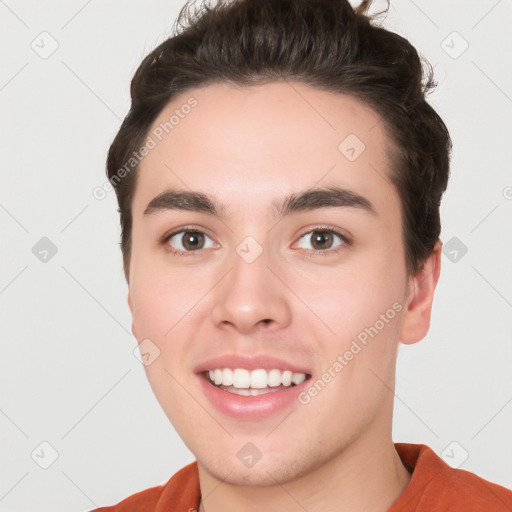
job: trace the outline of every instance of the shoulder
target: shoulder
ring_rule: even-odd
[[[200,499],[199,481],[196,461],[181,469],[175,474],[170,479],[167,483],[138,492],[126,498],[114,505],[94,509],[90,512],[155,512],[160,510],[187,509],[197,507]]]
[[[160,484],[160,486],[153,487],[136,493],[126,498],[114,505],[98,508],[90,512],[140,512],[153,512],[160,498],[162,490],[164,486]]]
[[[494,511],[508,511],[512,510],[512,492],[506,488],[486,480],[468,471],[460,469],[455,469],[448,467],[445,474],[447,480],[437,479],[434,488],[448,501],[464,504],[466,512],[483,510]]]
[[[452,468],[439,457],[432,449],[425,445],[394,444],[403,462],[413,470],[412,476],[409,484],[395,505],[406,506],[403,510],[432,511],[450,511],[479,512],[484,510],[488,512],[510,512],[512,508],[512,492],[504,487],[488,481],[466,470]]]

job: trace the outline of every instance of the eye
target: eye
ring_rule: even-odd
[[[333,229],[321,228],[317,228],[302,235],[299,241],[306,240],[305,244],[303,243],[299,243],[299,248],[308,249],[307,244],[311,244],[313,247],[312,251],[316,254],[324,253],[329,254],[336,253],[344,248],[342,246],[350,245],[350,241],[348,237]],[[336,242],[336,238],[340,241],[335,245],[332,245]]]
[[[316,255],[331,255],[341,250],[346,246],[351,246],[351,241],[349,237],[331,228],[317,228],[303,234],[299,240],[299,248],[311,250]],[[194,229],[183,228],[166,235],[161,240],[162,244],[170,247],[173,254],[186,256],[193,255],[203,249],[219,247],[207,234],[200,230]],[[312,245],[312,249],[307,248],[308,243]],[[306,240],[306,246],[302,240]]]
[[[185,253],[196,252],[201,249],[211,248],[216,246],[214,241],[202,231],[194,229],[182,229],[182,230],[171,233],[165,236],[162,242],[168,245],[175,250],[171,251],[176,254]]]

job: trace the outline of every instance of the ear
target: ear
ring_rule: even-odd
[[[138,338],[135,331],[135,326],[133,320],[133,304],[132,306],[130,291],[128,291],[127,301],[132,317],[132,326],[131,328],[133,336],[138,340]]]
[[[406,305],[404,319],[401,331],[400,342],[407,344],[412,344],[417,342],[424,338],[429,330],[433,298],[435,289],[439,279],[440,272],[442,243],[439,239],[435,245],[431,254],[425,261],[423,265],[414,276],[409,277],[408,293],[406,301]]]

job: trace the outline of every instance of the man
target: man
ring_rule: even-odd
[[[448,181],[451,141],[444,123],[424,99],[433,82],[431,74],[423,87],[420,58],[406,39],[371,24],[366,1],[356,10],[342,0],[233,0],[188,16],[188,25],[145,58],[131,82],[132,107],[110,149],[107,174],[116,191],[121,216],[124,269],[129,287],[128,302],[133,318],[132,331],[146,357],[145,367],[149,382],[169,420],[197,459],[160,486],[142,491],[103,511],[208,510],[355,511],[512,510],[512,492],[462,470],[450,469],[427,445],[393,444],[391,433],[397,344],[421,341],[428,331],[434,291],[439,278],[441,252],[439,206]]]

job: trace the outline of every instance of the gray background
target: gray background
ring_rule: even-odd
[[[134,492],[163,483],[194,458],[174,431],[152,393],[141,363],[133,354],[137,342],[130,332],[131,321],[119,247],[119,222],[114,192],[101,200],[93,198],[92,189],[103,184],[106,152],[129,107],[129,81],[142,58],[168,35],[183,1],[72,1],[56,3],[0,0],[2,65],[0,71],[2,185],[0,192],[2,255],[0,282],[1,348],[1,427],[0,511],[81,511],[116,503]],[[400,347],[393,440],[429,444],[445,461],[512,488],[511,267],[512,191],[511,160],[512,120],[511,39],[511,0],[450,1],[394,0],[384,25],[408,38],[435,67],[439,88],[429,99],[450,128],[454,144],[451,181],[442,206],[443,225],[442,238],[446,246],[430,332],[420,344]],[[58,251],[53,256],[48,246],[47,237]]]

